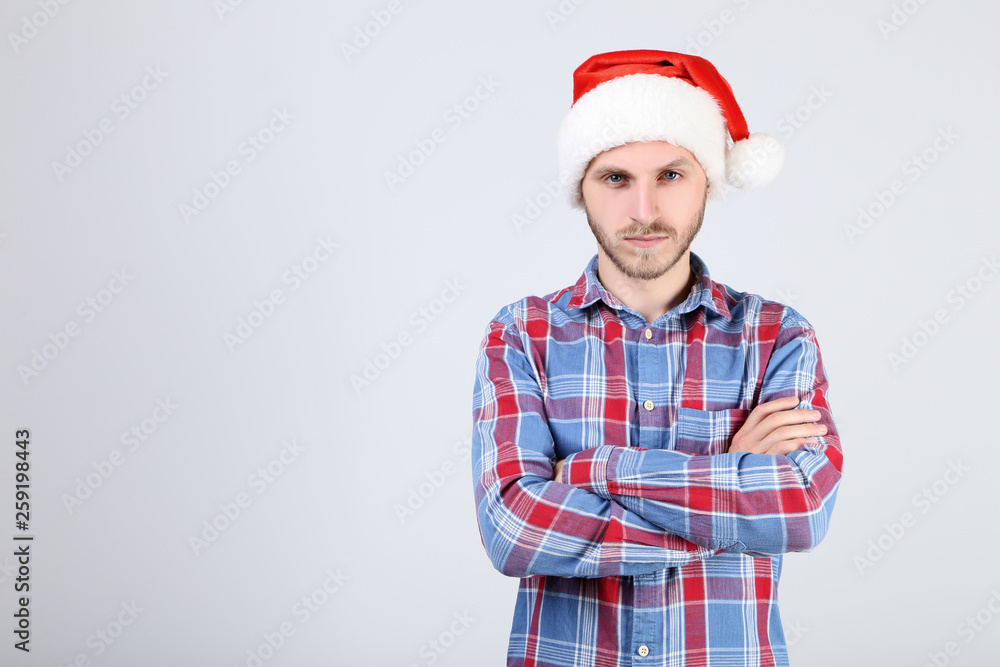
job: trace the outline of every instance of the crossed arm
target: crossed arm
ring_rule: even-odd
[[[510,576],[542,575],[588,577],[642,574],[708,557],[720,550],[740,551],[752,555],[768,555],[812,548],[825,534],[840,478],[840,443],[825,399],[826,383],[812,329],[794,326],[781,333],[767,370],[758,404],[732,438],[726,454],[697,456],[678,451],[599,445],[556,462],[554,443],[545,417],[542,392],[521,339],[501,323],[493,322],[480,350],[474,399],[473,466],[478,516],[482,540],[496,568]]]
[[[802,409],[795,408],[800,402],[797,396],[786,396],[759,405],[752,411],[747,420],[734,435],[728,449],[730,453],[746,452],[750,453],[774,455],[787,455],[803,446],[819,444],[817,437],[826,434],[828,430],[825,424],[817,423],[822,415],[818,410]],[[554,468],[553,480],[563,481],[562,472],[565,460],[558,460]]]

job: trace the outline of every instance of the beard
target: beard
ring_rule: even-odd
[[[618,270],[627,277],[635,279],[650,280],[656,279],[668,272],[688,250],[693,240],[701,229],[707,201],[707,191],[699,211],[693,218],[685,235],[681,238],[676,228],[659,222],[648,225],[637,223],[620,231],[612,238],[595,223],[585,205],[585,211],[588,223],[599,245]],[[628,237],[642,237],[644,236],[667,236],[676,250],[672,253],[666,252],[664,247],[631,247],[623,240]]]

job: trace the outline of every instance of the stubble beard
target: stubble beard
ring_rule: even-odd
[[[693,220],[694,224],[689,226],[690,231],[682,238],[678,238],[678,232],[674,227],[657,222],[647,226],[638,223],[618,232],[614,239],[608,236],[594,221],[585,206],[585,210],[588,223],[600,246],[616,268],[627,277],[635,279],[652,280],[660,277],[672,269],[689,248],[702,226],[707,200],[707,195]],[[625,237],[657,236],[668,236],[676,249],[674,253],[662,259],[657,260],[662,251],[662,247],[629,247],[625,241]]]

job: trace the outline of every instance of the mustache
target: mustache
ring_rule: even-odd
[[[669,226],[658,223],[650,225],[634,225],[618,232],[617,237],[620,239],[631,237],[666,236],[672,238],[676,238],[676,230]]]

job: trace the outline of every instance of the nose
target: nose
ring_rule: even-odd
[[[657,220],[660,215],[655,183],[642,181],[636,184],[633,189],[632,218],[635,222],[646,225],[651,224]]]

